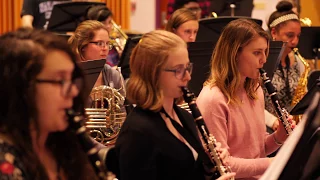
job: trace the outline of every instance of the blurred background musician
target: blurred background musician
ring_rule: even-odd
[[[121,44],[117,44],[116,45],[115,39],[118,38],[119,35],[120,34],[114,31],[113,23],[114,25],[113,19],[113,15],[110,9],[105,6],[94,6],[90,8],[87,13],[87,19],[90,20],[96,20],[103,23],[106,27],[107,28],[109,33],[109,37],[113,43],[113,46],[115,47]],[[106,62],[108,64],[112,67],[115,66],[117,66],[119,62],[119,59],[122,53],[125,43],[126,42],[122,42],[121,47],[118,48],[113,48],[110,50],[109,51]]]
[[[73,1],[91,1],[89,0],[23,0],[23,4],[20,16],[21,16],[22,26],[25,27],[31,27],[43,29],[47,29],[47,28],[53,7],[56,4]]]
[[[82,99],[83,89],[81,85],[83,78],[81,71],[76,62],[76,57],[67,43],[62,39],[52,33],[40,30],[24,29],[19,30],[5,34],[0,37],[0,80],[1,90],[0,97],[1,101],[0,116],[0,154],[1,164],[0,175],[1,179],[77,179],[81,180],[97,179],[94,171],[89,162],[86,153],[82,149],[74,132],[67,128],[68,126],[67,116],[65,111],[72,108],[76,110],[81,110],[84,106],[84,99]]]
[[[192,65],[189,61],[186,43],[183,40],[173,33],[161,30],[157,30],[145,34],[137,45],[133,50],[130,61],[131,75],[128,84],[128,92],[127,96],[130,102],[137,105],[127,117],[123,125],[115,147],[119,159],[120,169],[120,180],[133,179],[204,179],[204,172],[202,161],[197,152],[202,146],[200,142],[193,118],[191,114],[175,105],[174,99],[182,96],[181,86],[186,86],[191,77]],[[187,141],[175,128],[173,123],[177,123],[185,129],[187,134],[195,138],[193,143]],[[220,152],[220,157],[225,161],[228,155],[227,151],[218,147],[216,151]],[[231,172],[218,180],[227,179],[235,175]]]
[[[289,110],[303,97],[307,90],[307,78],[309,74],[310,70],[309,65],[302,56],[301,56],[296,48],[299,41],[299,37],[301,33],[301,28],[300,21],[298,17],[292,9],[293,8],[292,4],[288,1],[280,1],[277,5],[277,10],[271,14],[268,23],[269,30],[271,34],[273,40],[276,40],[286,42],[286,47],[279,65],[273,76],[272,83],[277,91],[280,101],[280,106]],[[266,95],[265,99],[266,114],[266,119],[271,122],[267,122],[267,124],[272,125],[273,129],[277,129],[279,123],[276,119],[278,118],[271,115],[276,115],[270,99]]]
[[[197,99],[197,104],[207,125],[210,132],[216,137],[217,141],[221,142],[223,148],[227,148],[231,155],[228,162],[231,168],[236,174],[236,178],[247,179],[258,179],[268,167],[273,159],[265,157],[279,148],[286,139],[287,135],[282,124],[276,132],[270,135],[266,133],[266,128],[263,114],[264,112],[264,97],[262,89],[259,84],[260,80],[260,74],[258,69],[263,67],[268,53],[269,35],[260,26],[251,20],[241,19],[237,19],[229,23],[222,32],[213,52],[211,63],[211,73]],[[291,121],[292,116],[287,120]]]
[[[70,38],[68,42],[71,46],[72,50],[76,53],[79,61],[96,60],[101,59],[106,59],[108,55],[109,50],[112,49],[112,45],[110,42],[108,30],[104,24],[98,21],[94,20],[88,20],[82,22],[77,28],[74,33]],[[105,85],[109,86],[118,90],[125,98],[125,91],[123,82],[123,78],[120,72],[116,68],[112,68],[109,64],[105,64],[103,70],[99,76],[94,87]]]
[[[205,1],[197,0],[170,0],[168,1],[167,12],[167,20],[171,15],[172,13],[178,9],[183,8],[187,8],[189,9],[196,15],[197,19],[203,18],[208,16],[209,14],[208,9],[210,5],[211,1],[209,0],[203,0]]]
[[[199,27],[199,23],[197,18],[195,14],[187,8],[181,8],[174,11],[174,12],[170,17],[167,24],[166,25],[165,30],[174,33],[180,37],[186,42],[195,42],[195,41]]]

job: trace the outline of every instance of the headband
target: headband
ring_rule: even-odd
[[[299,20],[298,16],[295,14],[291,14],[293,13],[285,15],[279,17],[273,21],[272,22],[270,25],[270,28],[272,28],[283,22],[290,20]]]

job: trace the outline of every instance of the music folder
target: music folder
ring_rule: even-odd
[[[311,73],[308,80],[308,84],[312,84],[310,88],[306,94],[304,96],[293,108],[290,112],[291,115],[299,115],[304,114],[304,113],[309,106],[311,101],[312,101],[315,96],[316,92],[320,92],[320,86],[319,71],[314,71],[316,72]],[[315,75],[312,75],[313,74]],[[310,78],[311,77],[313,78]]]
[[[98,60],[95,60],[83,61],[79,63],[79,65],[82,69],[84,73],[85,79],[85,85],[86,83],[85,92],[85,97],[89,97],[90,93],[92,90],[104,66],[106,62],[106,59],[102,59]]]
[[[121,68],[121,72],[123,76],[124,80],[125,79],[129,78],[130,74],[131,73],[129,64],[130,60],[131,53],[133,49],[138,43],[142,36],[140,35],[136,35],[138,36],[128,37],[128,38],[126,42],[125,46],[119,61],[118,66],[119,67]]]
[[[286,47],[286,43],[285,43],[281,41],[270,41],[269,50],[269,52],[266,63],[263,65],[263,69],[265,70],[268,75],[271,81],[273,78],[274,72],[276,71],[282,57],[284,51]]]
[[[246,19],[251,20],[262,26],[262,20],[243,16],[232,16],[234,17],[226,16],[222,16],[217,18],[210,17],[212,18],[208,18],[200,19],[199,22],[199,29],[196,37],[196,41],[213,41],[218,39],[225,26],[230,22],[237,19]]]

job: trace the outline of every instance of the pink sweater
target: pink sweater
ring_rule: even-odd
[[[250,100],[244,91],[237,93],[242,101],[242,103],[238,105],[227,104],[227,100],[218,87],[209,88],[209,86],[205,86],[202,90],[197,99],[197,104],[210,132],[216,137],[217,141],[221,143],[223,147],[228,149],[231,156],[229,160],[230,166],[233,172],[236,172],[236,178],[243,179],[258,179],[264,172],[271,162],[265,157],[279,148],[272,137],[274,134],[270,135],[266,133],[266,130],[264,116],[264,98],[261,86],[258,90],[258,100]]]

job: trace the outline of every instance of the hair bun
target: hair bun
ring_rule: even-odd
[[[286,0],[283,0],[279,2],[278,3],[276,7],[277,11],[279,12],[283,12],[292,10],[293,6],[294,5],[290,2]]]

